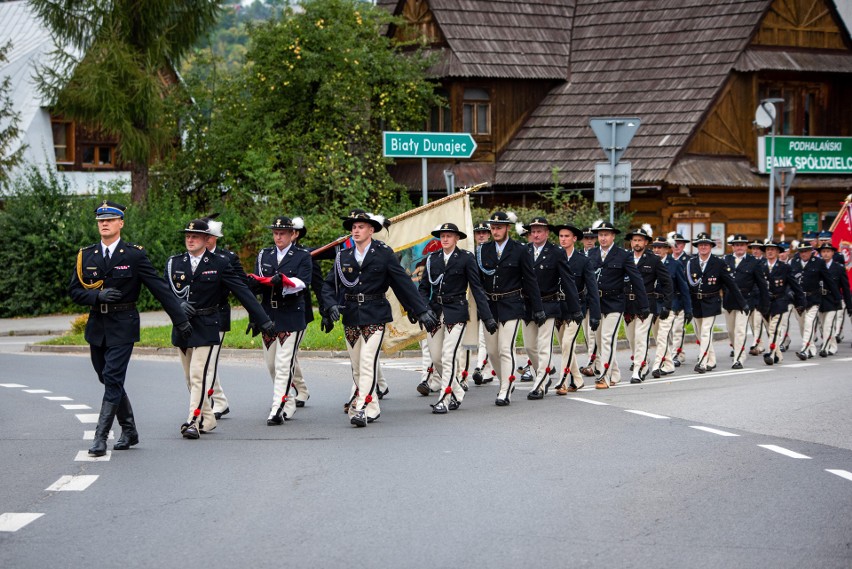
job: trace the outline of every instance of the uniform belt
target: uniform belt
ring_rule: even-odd
[[[371,301],[380,300],[385,300],[386,298],[385,294],[364,294],[360,293],[358,294],[345,294],[345,299],[355,301],[360,304]]]
[[[818,291],[805,291],[805,295],[811,297],[815,296],[819,296],[821,295],[821,291],[817,290]]]
[[[131,303],[113,304],[100,303],[95,305],[95,310],[103,314],[123,311],[132,310],[136,308],[136,302]]]
[[[636,300],[637,295],[633,293],[625,293],[625,296],[626,300],[630,300],[631,301]]]
[[[433,300],[436,304],[442,305],[458,303],[463,303],[467,298],[465,294],[458,294],[454,295],[439,295],[434,297]]]
[[[486,293],[487,298],[492,301],[497,301],[503,299],[513,298],[515,297],[522,298],[523,296],[521,288],[504,293]]]
[[[610,290],[605,290],[599,289],[599,295],[601,298],[608,297],[614,297],[623,294],[623,290],[614,289]]]
[[[660,299],[661,299],[664,297],[663,293],[654,292],[650,294],[655,298]]]
[[[565,299],[565,295],[561,291],[557,291],[547,295],[542,295],[541,300],[548,302],[556,301],[560,301]]]
[[[215,307],[211,307],[196,309],[195,314],[200,316],[216,314],[220,311],[218,306],[213,306]]]
[[[297,300],[301,297],[304,291],[299,292],[294,294],[286,295],[279,300],[275,299],[270,299],[270,305],[272,309],[278,309],[280,305],[283,309],[284,306],[290,306],[295,305]]]
[[[770,299],[772,300],[776,300],[783,297],[787,296],[786,293],[770,293]]]
[[[716,298],[720,296],[720,291],[704,293],[699,292],[692,295],[698,300],[709,299]]]

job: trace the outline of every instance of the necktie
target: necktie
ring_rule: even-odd
[[[607,253],[607,250],[603,250],[602,248],[601,253],[601,260],[604,261],[606,257]]]
[[[704,272],[706,265],[706,261],[702,261],[701,263],[700,261],[700,266],[702,273]]]
[[[735,258],[735,268],[737,268],[739,266],[741,259],[742,258],[736,257]]]
[[[501,258],[502,250],[500,248],[496,248],[496,249],[498,260]]]
[[[538,250],[534,250],[534,260],[536,260],[536,262],[538,258],[540,253],[540,249],[536,249]]]
[[[104,254],[105,264],[108,266],[110,262],[110,251],[107,247],[104,251]]]
[[[199,263],[199,259],[195,257],[191,257],[191,265],[193,274],[195,272],[197,268]]]

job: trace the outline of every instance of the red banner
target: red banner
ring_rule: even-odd
[[[852,284],[852,196],[849,196],[843,204],[832,226],[832,243],[843,255],[848,276]]]

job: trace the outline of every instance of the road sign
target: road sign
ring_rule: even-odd
[[[630,162],[621,162],[616,165],[614,175],[613,174],[612,164],[608,162],[596,163],[595,170],[595,191],[594,202],[630,202],[631,188],[632,166]]]
[[[775,177],[776,183],[780,189],[783,196],[790,189],[796,174],[796,169],[789,167],[777,167],[773,169]]]
[[[794,221],[794,196],[784,196],[782,194],[777,196],[775,203],[776,207],[775,212],[775,219],[780,222],[785,222],[790,223]]]
[[[407,132],[383,131],[383,156],[395,158],[470,158],[476,149],[477,145],[470,133]]]
[[[610,162],[618,162],[641,124],[640,118],[607,117],[609,118],[590,118],[589,123]],[[613,158],[613,148],[615,153]]]
[[[818,212],[804,212],[802,215],[802,232],[814,232],[819,231],[819,216]]]

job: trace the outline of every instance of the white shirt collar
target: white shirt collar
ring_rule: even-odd
[[[115,251],[120,240],[120,239],[115,240],[111,245],[107,246],[102,242],[101,243],[102,248],[104,255],[108,250],[111,258],[114,255]]]

